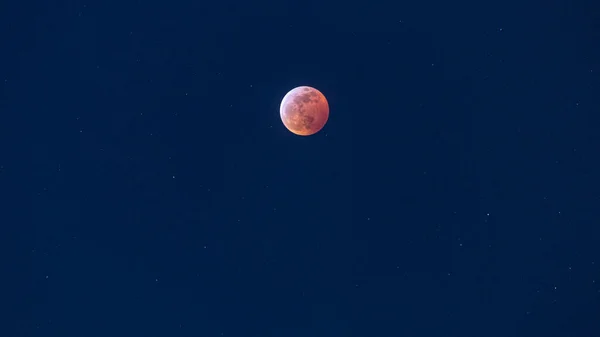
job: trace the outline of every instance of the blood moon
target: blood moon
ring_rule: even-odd
[[[280,106],[280,116],[283,123],[288,130],[297,135],[304,136],[312,135],[320,131],[328,121],[329,113],[329,105],[324,95],[317,89],[307,86],[301,86],[293,89],[286,94],[283,99]]]

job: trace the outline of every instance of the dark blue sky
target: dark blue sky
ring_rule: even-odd
[[[9,309],[1,337],[203,336],[250,337],[506,337],[595,337],[600,335],[600,135],[600,14],[599,6],[591,1],[480,2],[322,3],[211,2],[187,1],[67,1],[9,2],[0,4],[2,63],[0,67],[0,186],[5,197],[0,210],[0,222],[8,237],[4,288]],[[315,86],[327,96],[332,112],[324,130],[311,137],[297,137],[286,130],[279,119],[279,103],[287,91],[299,85]]]

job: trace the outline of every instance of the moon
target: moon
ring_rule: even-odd
[[[313,135],[320,131],[328,121],[329,113],[329,107],[326,97],[318,90],[308,86],[300,86],[289,91],[282,100],[280,107],[280,117],[285,127],[294,134],[302,136],[308,136]]]

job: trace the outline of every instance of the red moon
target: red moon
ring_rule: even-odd
[[[329,105],[324,95],[317,89],[307,86],[300,86],[289,91],[284,97],[280,106],[280,116],[283,123],[288,130],[297,135],[304,136],[312,135],[320,131],[328,121],[329,113]]]

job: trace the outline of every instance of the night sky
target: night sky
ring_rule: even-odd
[[[0,336],[13,337],[513,337],[599,337],[600,328],[600,5],[592,1],[446,1],[378,2],[148,1],[38,1],[4,1],[0,5],[0,198],[3,256]],[[300,85],[314,86],[327,97],[331,110],[328,123],[318,134],[304,138],[290,133],[281,122],[278,105],[289,90]]]

